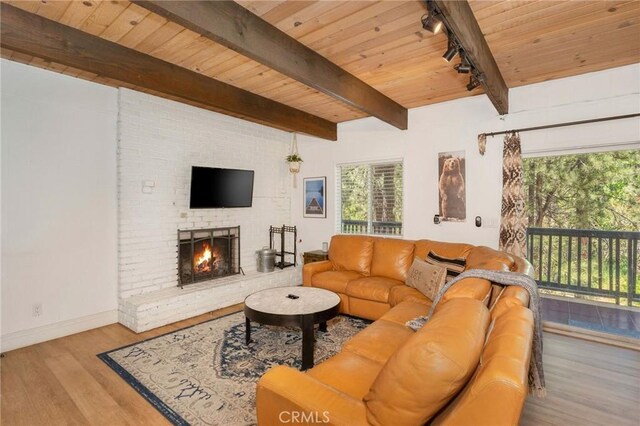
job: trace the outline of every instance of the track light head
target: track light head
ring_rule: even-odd
[[[460,51],[461,62],[460,63],[455,65],[454,68],[458,73],[462,73],[467,74],[471,72],[473,68],[472,66],[468,60],[463,50]]]
[[[459,73],[466,74],[470,73],[472,68],[470,64],[466,64],[462,62],[459,64],[454,65],[454,69]]]
[[[426,14],[422,16],[421,21],[423,29],[430,32],[434,35],[438,33],[443,29],[444,25],[439,13],[436,9],[434,2],[430,0],[426,0],[427,12]]]
[[[458,47],[456,43],[450,41],[449,44],[448,49],[443,56],[443,57],[447,62],[451,62],[451,61],[458,53]]]
[[[435,35],[441,31],[443,27],[443,23],[437,16],[436,12],[430,12],[430,13],[423,15],[421,19],[423,29],[430,32]]]
[[[471,91],[480,86],[480,80],[474,75],[473,74],[470,78],[469,82],[466,87],[468,91]]]

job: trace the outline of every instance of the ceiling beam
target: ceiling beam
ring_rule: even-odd
[[[242,118],[284,130],[298,132],[331,140],[337,140],[337,127],[335,123],[230,85],[178,66],[36,15],[6,4],[1,3],[0,46],[8,49],[97,74],[101,76],[164,94],[193,105]]]
[[[407,109],[308,47],[233,1],[179,1],[133,0],[133,2],[243,55],[302,83],[382,120],[402,130],[407,129]]]
[[[434,0],[435,5],[442,16],[441,17],[447,27],[452,30],[468,58],[478,71],[482,73],[481,83],[486,93],[500,115],[509,113],[508,88],[470,6],[467,1],[453,0]]]

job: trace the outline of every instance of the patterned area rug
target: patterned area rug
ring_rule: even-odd
[[[143,396],[169,420],[176,425],[248,425],[256,423],[255,404],[256,381],[268,370],[275,365],[286,365],[299,368],[301,363],[302,335],[299,329],[260,325],[252,323],[252,342],[247,346],[245,342],[244,314],[239,312],[121,348],[99,354],[100,358]],[[316,332],[314,360],[318,363],[336,354],[347,340],[368,325],[369,321],[343,316],[339,316],[328,322],[328,332]]]

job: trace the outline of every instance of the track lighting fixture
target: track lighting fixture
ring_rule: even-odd
[[[440,32],[444,24],[436,16],[429,14],[425,14],[421,19],[423,29],[432,33],[432,34],[436,34]]]
[[[434,5],[432,1],[427,1],[427,7],[428,13],[422,16],[421,21],[423,29],[430,32],[435,35],[441,31],[444,26],[442,20],[438,17],[438,13],[435,9]]]
[[[461,62],[458,64],[454,66],[454,69],[459,73],[469,74],[472,70],[472,66],[468,60],[464,52],[465,51],[460,50],[459,54],[461,58]]]
[[[451,62],[451,61],[458,53],[459,48],[456,42],[450,38],[447,51],[444,53],[443,57],[447,62]]]
[[[472,76],[471,78],[470,76],[470,80],[466,87],[468,91],[472,91],[480,85],[480,82]]]
[[[470,74],[469,82],[466,86],[467,90],[471,91],[483,84],[484,80],[484,74],[478,71],[472,60],[468,57],[457,37],[450,27],[445,18],[438,8],[434,0],[424,0],[427,8],[427,13],[421,17],[421,21],[423,29],[435,34],[442,30],[447,34],[448,40],[447,49],[443,56],[444,61],[451,62],[458,54],[460,57],[460,63],[454,65],[454,69],[461,74]]]
[[[479,73],[474,68],[473,73],[469,79],[469,84],[467,84],[467,89],[469,92],[481,85],[480,84],[484,78],[484,74],[480,73]]]

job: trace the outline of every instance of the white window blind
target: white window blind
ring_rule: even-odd
[[[392,161],[392,162],[340,165],[337,171],[339,186],[338,232],[350,234],[402,235],[403,185],[403,165],[401,161]]]

